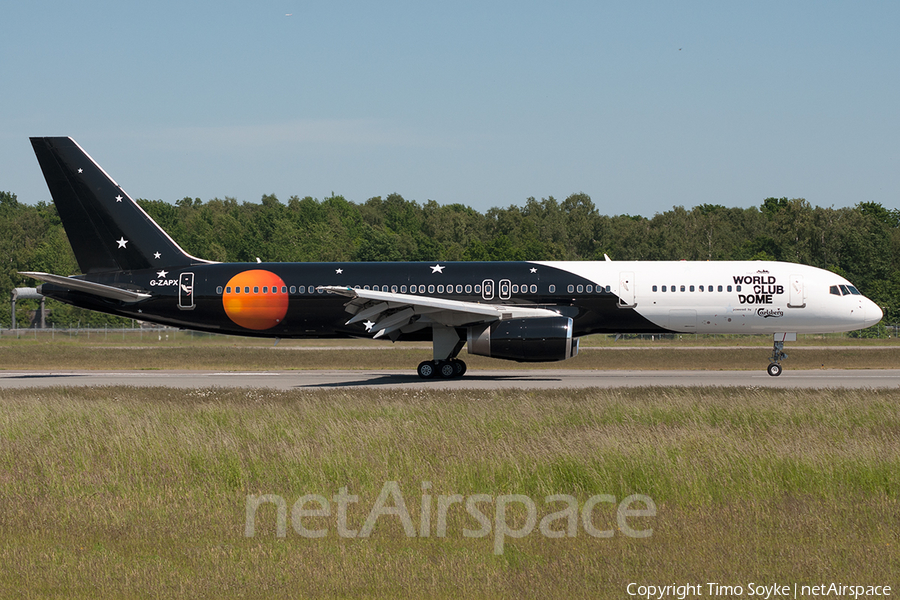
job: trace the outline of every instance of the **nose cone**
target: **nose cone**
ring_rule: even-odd
[[[866,297],[866,303],[864,309],[864,327],[870,327],[880,322],[883,316],[883,312],[880,307]]]

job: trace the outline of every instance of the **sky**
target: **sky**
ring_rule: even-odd
[[[48,0],[6,3],[0,12],[4,28],[0,41],[0,187],[27,203],[51,200],[28,140],[29,136],[71,136],[133,197],[173,202],[184,197],[258,202],[263,194],[323,198],[336,194],[356,203],[397,192],[408,200],[468,205],[481,212],[543,198],[587,193],[602,214],[653,215],[681,205],[759,206],[766,197],[806,198],[812,205],[842,207],[869,200],[900,209],[900,3],[826,1],[686,2],[397,2],[263,0],[254,2],[161,0],[146,2]]]

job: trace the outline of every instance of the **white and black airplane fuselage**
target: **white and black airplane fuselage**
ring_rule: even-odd
[[[783,342],[798,333],[823,333],[856,330],[880,322],[882,310],[839,275],[810,266],[772,261],[676,262],[586,261],[329,263],[215,263],[189,256],[70,138],[32,138],[32,142],[84,276],[69,277],[33,272],[28,274],[43,281],[42,294],[85,308],[200,331],[279,338],[367,337],[433,341],[434,359],[418,365],[421,377],[463,375],[466,365],[456,357],[467,343],[469,353],[527,362],[564,360],[577,354],[579,337],[592,334],[669,333],[775,334],[775,346],[769,373],[780,374]]]

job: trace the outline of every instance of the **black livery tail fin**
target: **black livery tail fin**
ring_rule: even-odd
[[[31,137],[33,147],[82,273],[136,270],[186,265],[209,262],[188,255],[73,139],[66,137]]]

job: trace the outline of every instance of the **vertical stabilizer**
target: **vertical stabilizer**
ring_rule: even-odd
[[[85,273],[149,269],[209,262],[188,255],[171,238],[73,139],[66,137],[31,137],[33,147],[80,268]]]

